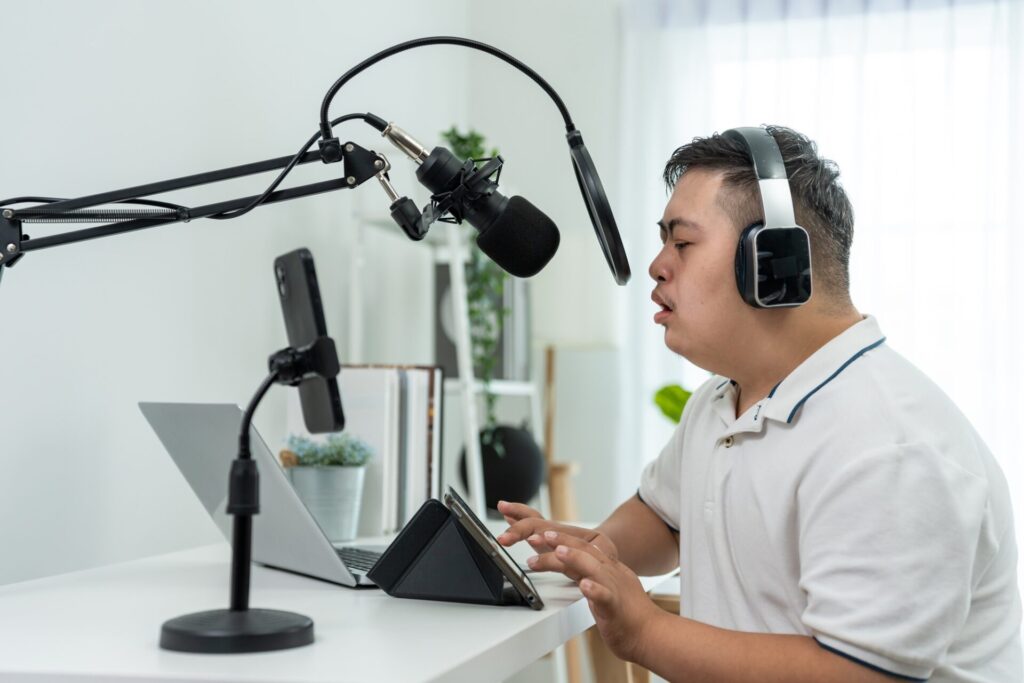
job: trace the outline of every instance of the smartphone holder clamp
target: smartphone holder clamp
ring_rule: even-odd
[[[296,647],[312,643],[314,638],[313,620],[303,615],[279,610],[249,609],[252,544],[252,516],[259,513],[259,474],[250,449],[250,431],[253,414],[272,384],[296,385],[310,376],[335,377],[341,368],[334,341],[325,336],[300,349],[286,348],[271,355],[268,361],[269,373],[253,396],[243,416],[239,437],[239,451],[230,473],[227,513],[233,516],[230,608],[187,614],[167,621],[162,625],[160,647],[170,650],[205,653],[235,653],[268,651]]]

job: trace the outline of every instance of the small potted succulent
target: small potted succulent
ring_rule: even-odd
[[[347,433],[330,434],[324,441],[316,441],[308,437],[293,435],[287,439],[287,449],[280,454],[282,464],[285,468],[295,489],[326,535],[333,542],[347,541],[356,538],[366,464],[373,454],[371,448],[363,441]]]

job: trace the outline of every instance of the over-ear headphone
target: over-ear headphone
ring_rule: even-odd
[[[758,182],[765,222],[757,222],[745,228],[741,235],[735,258],[735,270],[738,288],[744,301],[757,308],[795,307],[807,302],[811,295],[811,260],[810,241],[807,231],[796,223],[785,165],[776,140],[764,127],[741,127],[725,131],[722,136],[742,144],[751,157]]]

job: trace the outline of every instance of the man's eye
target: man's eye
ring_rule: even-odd
[[[681,242],[675,242],[674,245],[677,251],[681,251],[684,247],[688,246],[691,243],[679,241]]]

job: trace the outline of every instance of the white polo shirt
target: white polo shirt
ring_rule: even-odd
[[[735,387],[729,379],[715,376],[691,397],[672,440],[643,473],[639,496],[680,535],[681,615],[727,629],[813,636],[821,646],[873,668],[912,680],[1007,683],[1022,680],[1021,609],[1016,576],[1017,554],[1008,488],[997,463],[973,428],[945,394],[909,362],[888,347],[875,319],[869,316],[820,348],[779,384],[770,395],[735,418]]]

